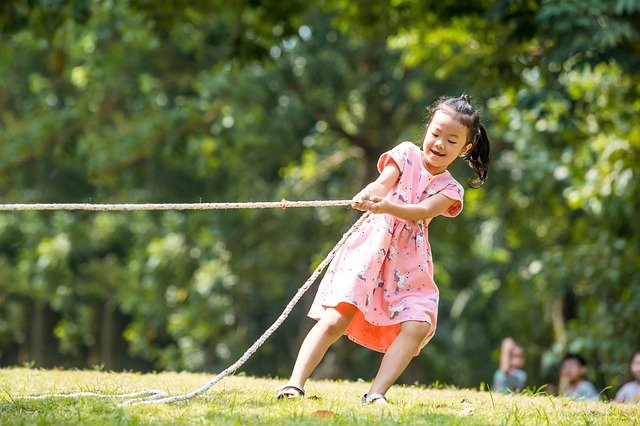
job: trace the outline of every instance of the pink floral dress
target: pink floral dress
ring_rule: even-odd
[[[433,266],[431,248],[428,239],[428,225],[431,219],[414,222],[403,220],[387,214],[371,214],[356,233],[349,238],[333,260],[321,282],[317,293],[308,315],[316,320],[321,317],[325,308],[334,307],[343,302],[356,306],[358,310],[345,333],[352,341],[374,350],[385,353],[399,332],[401,323],[411,320],[428,322],[431,326],[430,332],[421,345],[421,349],[433,337],[436,328],[439,297],[439,291],[433,279]],[[422,161],[420,148],[411,142],[404,142],[380,156],[377,167],[381,172],[391,159],[398,165],[401,173],[398,181],[386,197],[395,203],[414,204],[439,193],[457,201],[442,215],[454,217],[461,213],[463,202],[463,187],[446,171],[433,177],[425,168]]]

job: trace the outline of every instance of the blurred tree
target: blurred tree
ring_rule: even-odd
[[[631,352],[640,332],[630,317],[617,315],[615,322],[608,313],[635,309],[639,301],[627,290],[637,275],[638,243],[627,244],[634,233],[621,209],[637,207],[637,177],[632,170],[637,167],[638,137],[634,132],[638,74],[640,1],[576,2],[440,2],[437,6],[408,0],[400,2],[389,13],[375,13],[380,4],[330,1],[343,28],[373,23],[372,28],[393,27],[388,43],[399,48],[407,64],[424,64],[429,74],[486,99],[494,144],[494,166],[483,197],[469,190],[465,217],[447,225],[445,233],[431,232],[435,247],[446,255],[440,258],[449,274],[439,277],[444,296],[440,311],[451,318],[441,320],[441,331],[427,351],[432,353],[439,372],[451,364],[463,366],[452,380],[457,383],[477,383],[473,365],[486,365],[488,348],[497,348],[501,337],[510,333],[526,341],[533,366],[543,356],[542,371],[532,370],[534,383],[555,380],[552,367],[564,350],[582,350],[598,368],[598,384],[617,384],[622,379],[615,371]],[[587,293],[578,282],[596,257],[614,270],[588,273],[599,277]],[[466,249],[461,243],[475,232],[474,255],[463,260],[446,254]],[[583,197],[596,191],[595,182],[609,182],[608,199]],[[589,137],[599,140],[598,147],[616,153],[599,158],[597,149],[587,148]],[[596,203],[603,206],[597,217],[582,210]],[[613,330],[626,330],[622,351]],[[608,288],[612,295],[602,298],[594,288]],[[584,234],[588,228],[598,235],[598,244]],[[570,182],[568,173],[591,178]],[[620,91],[613,91],[607,81],[619,81]],[[453,299],[447,299],[447,285],[453,286],[449,294],[459,292]],[[595,312],[610,318],[593,322]],[[612,300],[608,308],[602,308],[602,300]],[[625,151],[623,163],[616,156]],[[552,258],[549,247],[557,247]],[[490,312],[490,328],[485,326]]]
[[[423,122],[421,109],[442,94],[470,93],[484,108],[493,142],[494,162],[486,188],[467,192],[465,214],[455,220],[436,219],[430,232],[436,257],[436,277],[442,292],[439,333],[402,379],[473,386],[490,378],[500,341],[508,333],[525,342],[532,385],[553,379],[552,366],[564,349],[581,350],[597,368],[599,385],[620,383],[619,369],[640,333],[633,317],[640,303],[631,286],[638,275],[638,231],[632,216],[638,204],[638,68],[640,1],[442,1],[435,4],[413,0],[383,1],[261,2],[179,1],[164,5],[149,1],[90,2],[16,0],[0,7],[0,198],[4,202],[152,202],[349,198],[374,175],[377,155],[402,140],[417,140]],[[0,215],[0,343],[2,364],[34,359],[43,365],[104,363],[109,368],[220,369],[266,328],[310,271],[355,216],[347,209],[186,213],[27,213]],[[245,367],[250,373],[286,375],[308,325],[303,305]],[[344,342],[330,372],[339,377],[371,377],[377,355]],[[463,180],[471,173],[459,163],[451,171]],[[126,360],[114,349],[127,346]],[[57,344],[59,354],[49,355],[52,343]],[[542,356],[543,370],[535,368]]]

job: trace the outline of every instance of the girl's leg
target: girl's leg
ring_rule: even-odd
[[[290,385],[294,385],[303,389],[305,383],[324,356],[327,350],[344,332],[348,326],[357,310],[355,306],[346,303],[342,303],[334,308],[327,308],[322,317],[309,332],[303,342],[299,351],[289,382]]]
[[[408,321],[401,324],[401,331],[395,339],[383,357],[379,370],[372,384],[368,394],[378,393],[384,395],[395,382],[406,368],[413,357],[418,352],[421,343],[427,336],[431,327],[429,323],[417,321]]]

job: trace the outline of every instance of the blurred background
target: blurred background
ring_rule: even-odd
[[[377,156],[403,140],[419,141],[427,107],[439,96],[469,94],[482,113],[492,141],[493,160],[488,181],[480,190],[467,189],[464,213],[454,220],[442,217],[431,222],[430,235],[441,298],[438,333],[400,379],[402,383],[472,387],[491,382],[503,337],[512,336],[524,344],[530,388],[556,382],[558,364],[565,351],[579,352],[590,364],[589,378],[610,397],[628,378],[628,359],[640,346],[640,178],[640,0],[531,1],[320,0],[316,1],[244,0],[17,0],[0,2],[0,203],[73,202],[112,203],[235,202],[350,198],[375,176]],[[166,212],[16,212],[0,214],[0,365],[218,372],[234,362],[277,317],[296,291],[360,213],[347,208]],[[314,322],[305,316],[316,289],[315,285],[281,327],[241,369],[250,375],[288,376],[302,339]],[[317,371],[316,378],[372,379],[381,356],[341,338]],[[462,183],[473,174],[462,161],[450,170]]]

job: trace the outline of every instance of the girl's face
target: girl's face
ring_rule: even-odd
[[[423,144],[423,151],[422,155],[423,163],[429,172],[434,175],[444,172],[451,163],[458,157],[465,154],[471,147],[471,144],[466,144],[468,131],[467,127],[462,124],[452,116],[446,113],[441,110],[437,110],[434,114],[430,123],[427,129]]]
[[[635,380],[640,382],[640,352],[633,357],[630,367],[630,370],[632,375]]]
[[[511,368],[515,368],[520,369],[524,367],[525,363],[525,356],[524,349],[519,346],[514,346],[511,351],[510,358],[510,364]]]

